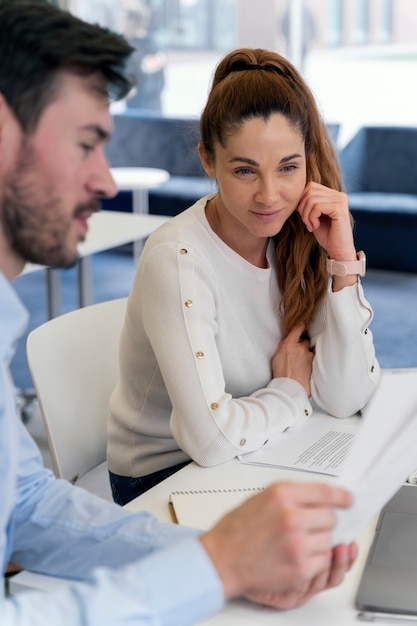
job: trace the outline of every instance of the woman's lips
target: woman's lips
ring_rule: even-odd
[[[283,210],[276,210],[278,211],[268,212],[264,212],[252,211],[253,215],[258,219],[261,221],[265,222],[269,222],[274,220],[282,211]]]

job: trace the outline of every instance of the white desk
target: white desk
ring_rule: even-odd
[[[229,602],[220,614],[200,623],[209,626],[358,626],[357,612],[354,606],[354,598],[359,580],[373,534],[375,523],[371,523],[359,538],[359,556],[351,571],[347,575],[343,584],[338,587],[319,594],[302,607],[288,611],[276,611],[241,600]],[[332,481],[332,477],[283,469],[244,465],[236,460],[213,468],[203,468],[193,463],[185,467],[124,507],[129,510],[145,510],[154,513],[160,521],[171,522],[167,499],[171,491],[180,490],[254,487],[265,486],[276,480],[287,480],[313,482],[320,480]],[[12,593],[33,589],[52,591],[67,583],[63,580],[50,578],[24,571],[10,579],[10,588]],[[388,626],[399,626],[397,621],[383,621]]]
[[[281,612],[258,606],[242,600],[230,602],[220,614],[204,622],[205,625],[216,626],[281,626],[358,626],[357,611],[354,607],[354,598],[374,529],[375,523],[371,523],[359,538],[360,553],[355,565],[347,575],[343,584],[316,596],[304,606],[294,610]],[[162,521],[171,521],[168,506],[168,498],[171,491],[180,490],[254,487],[265,486],[276,480],[306,481],[313,482],[326,480],[330,482],[332,478],[321,475],[281,469],[244,465],[236,460],[213,468],[202,468],[193,463],[187,466],[130,503],[125,508],[132,510],[147,510],[152,512]],[[385,620],[385,624],[395,626],[398,622]]]
[[[168,180],[170,176],[169,172],[165,170],[157,168],[135,167],[118,167],[116,168],[111,168],[111,173],[117,186],[119,191],[132,191],[132,203],[133,213],[142,214],[149,214],[149,189],[157,187]],[[143,245],[142,241],[138,240],[134,242],[134,257],[137,261]]]
[[[158,227],[169,218],[164,216],[160,216],[137,214],[114,211],[102,211],[93,215],[89,221],[89,229],[86,240],[78,246],[79,255],[78,266],[78,295],[80,308],[93,303],[92,286],[91,255],[133,242],[141,241],[147,237]],[[27,264],[24,269],[23,274],[29,273],[40,270],[46,270],[48,302],[48,314],[49,320],[61,313],[60,270],[40,265]]]
[[[297,609],[288,611],[278,611],[240,600],[229,602],[221,613],[203,623],[208,626],[358,626],[357,611],[354,606],[354,600],[360,578],[374,531],[376,519],[366,527],[357,539],[359,546],[359,556],[351,571],[347,574],[342,585],[317,595],[305,605]],[[171,522],[168,504],[169,495],[172,491],[230,489],[263,487],[273,482],[286,480],[311,482],[322,481],[331,482],[335,479],[329,476],[286,469],[246,465],[236,460],[211,468],[204,468],[192,463],[168,478],[124,507],[129,510],[145,510],[151,512],[162,522]],[[22,571],[10,580],[10,588],[14,594],[25,588],[39,587],[48,590],[50,578]],[[384,625],[398,626],[398,620],[385,618]],[[65,581],[52,580],[54,585],[65,584]],[[181,564],[179,564],[179,576],[181,572]]]

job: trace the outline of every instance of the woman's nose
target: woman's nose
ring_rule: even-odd
[[[265,178],[259,178],[259,183],[255,199],[256,201],[266,205],[272,205],[276,200],[279,194],[278,186],[276,180],[272,177]]]

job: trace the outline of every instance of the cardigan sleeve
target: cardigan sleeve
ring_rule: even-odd
[[[336,417],[344,418],[356,413],[364,407],[377,387],[380,375],[380,369],[375,353],[372,333],[369,327],[373,317],[372,310],[364,295],[362,286],[360,282],[333,293],[330,284],[327,295],[310,328],[310,337],[315,350],[311,388],[314,401],[325,411]]]

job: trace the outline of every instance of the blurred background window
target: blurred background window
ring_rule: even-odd
[[[147,109],[166,116],[199,116],[205,102],[214,68],[221,57],[232,48],[242,46],[271,48],[287,56],[302,71],[317,97],[327,120],[340,123],[347,133],[352,133],[355,127],[371,123],[417,124],[413,76],[417,75],[417,13],[414,0],[109,0],[108,0],[54,0],[62,6],[89,21],[96,22],[124,33],[137,49],[128,67],[135,86],[126,102],[113,105],[117,111],[126,108]]]

